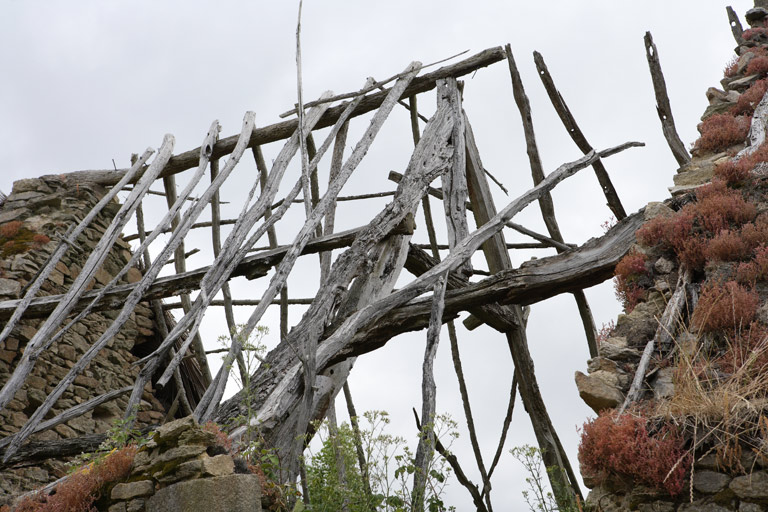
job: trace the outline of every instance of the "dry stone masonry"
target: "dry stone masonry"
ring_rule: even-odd
[[[579,453],[586,485],[592,489],[586,508],[597,511],[768,511],[768,452],[765,448],[766,407],[764,383],[748,388],[766,372],[764,357],[768,319],[768,291],[763,273],[756,268],[768,241],[768,231],[762,230],[768,208],[764,137],[768,60],[768,10],[758,6],[746,13],[752,28],[744,32],[720,89],[710,88],[706,95],[710,103],[702,117],[702,138],[693,146],[693,159],[677,171],[669,200],[647,205],[637,243],[617,268],[617,288],[627,310],[600,338],[599,356],[588,360],[588,373],[576,372],[575,381],[584,402],[612,424],[602,427],[602,438],[582,442],[582,450],[594,449],[595,443],[609,445],[619,433],[627,414],[649,418],[642,421],[642,435],[662,444],[665,433],[682,432],[685,452],[653,486],[642,480],[642,469],[626,464],[620,471],[596,472],[589,454]],[[676,296],[686,298],[670,324],[659,327]],[[681,465],[685,471],[681,486],[671,496],[668,481]],[[700,217],[683,218],[686,205],[698,204]],[[715,196],[721,202],[705,217],[703,204]],[[639,389],[631,389],[639,371]],[[740,397],[732,402],[727,399],[728,392]],[[721,410],[706,409],[709,400]],[[719,285],[724,291],[712,298]],[[641,437],[636,427],[630,435]]]
[[[104,189],[96,185],[69,185],[64,179],[54,178],[18,180],[0,210],[0,300],[18,299],[24,292],[24,288],[36,275],[65,232],[84,217],[104,194]],[[144,352],[143,345],[157,342],[153,312],[146,303],[141,303],[121,331],[109,342],[109,348],[98,355],[57,402],[51,412],[55,415],[96,396],[131,385],[139,371],[133,364]],[[5,409],[0,412],[0,436],[7,436],[18,431],[59,381],[109,325],[111,311],[90,313],[40,357],[31,376]],[[85,259],[100,238],[119,205],[113,202],[107,206],[78,239],[76,246],[66,254],[42,286],[41,296],[63,293],[78,274]],[[90,412],[33,436],[33,440],[48,441],[107,431],[115,420],[121,418],[127,404],[127,395],[97,406]],[[4,469],[0,474],[0,504],[22,491],[33,489],[65,475],[67,471],[65,460],[51,458],[33,467]],[[23,319],[0,347],[0,386],[6,381],[43,319]],[[130,245],[119,239],[88,288],[103,287],[131,259]],[[136,419],[142,425],[161,423],[165,415],[165,409],[148,384]],[[142,274],[138,268],[131,268],[122,280],[126,283],[138,282]]]

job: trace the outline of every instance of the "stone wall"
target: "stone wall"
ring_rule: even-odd
[[[249,473],[244,462],[235,460],[217,440],[216,434],[197,425],[191,416],[164,424],[154,432],[149,442],[136,455],[128,481],[113,486],[106,497],[98,503],[98,509],[113,512],[178,512],[197,510],[209,512],[261,512],[261,483],[258,475]]]
[[[106,191],[98,186],[74,185],[55,177],[17,181],[0,210],[0,301],[23,297],[27,283],[31,282],[56,247],[61,235],[82,219]],[[146,303],[141,303],[121,330],[95,358],[53,407],[50,418],[88,399],[132,384],[139,370],[133,363],[157,342],[152,311]],[[89,314],[43,354],[37,361],[33,372],[5,410],[0,411],[0,437],[17,432],[60,380],[117,315],[117,310]],[[75,247],[69,250],[43,285],[39,295],[61,294],[70,286],[119,207],[116,201],[107,206],[78,239]],[[32,436],[32,440],[53,440],[106,431],[114,420],[121,418],[128,402],[124,395],[84,415]],[[65,460],[49,460],[34,467],[5,469],[0,474],[0,505],[19,492],[41,486],[66,474]],[[24,319],[0,346],[0,385],[4,384],[18,362],[26,345],[45,319]],[[120,238],[88,288],[98,288],[109,282],[131,258],[130,246]],[[137,417],[139,424],[158,424],[165,416],[164,406],[155,398],[153,390],[148,384]],[[132,267],[123,279],[123,283],[133,283],[141,278],[141,270]]]
[[[585,483],[591,490],[586,509],[600,511],[755,511],[768,510],[768,452],[763,441],[755,442],[756,423],[766,417],[765,392],[742,400],[742,407],[751,409],[750,431],[746,433],[746,423],[729,425],[721,437],[728,441],[723,445],[717,433],[691,451],[695,462],[687,464],[684,487],[680,495],[673,497],[666,493],[640,485],[630,477],[611,475],[600,482],[585,475]],[[645,260],[640,285],[645,292],[643,299],[630,313],[619,316],[614,327],[601,341],[598,357],[588,360],[588,373],[577,372],[575,378],[582,399],[596,412],[609,412],[622,404],[629,389],[646,343],[654,337],[661,317],[677,286],[681,265],[676,257],[670,257],[669,252],[638,243],[632,250]],[[722,355],[722,340],[729,336],[695,329],[690,323],[696,299],[702,292],[702,284],[724,282],[735,274],[736,267],[747,259],[710,257],[706,251],[702,250],[707,262],[691,273],[695,275],[686,295],[691,298],[681,314],[682,323],[689,326],[676,332],[673,340],[665,345],[654,347],[654,357],[645,377],[643,399],[659,422],[659,409],[654,406],[677,397],[681,368],[679,361],[699,361],[699,354],[707,354],[715,364],[691,371],[708,372],[700,381],[713,388],[733,377],[716,362]],[[727,150],[694,151],[692,161],[678,170],[670,191],[673,197],[664,203],[650,203],[645,212],[645,220],[672,216],[686,204],[697,201],[695,190],[713,180],[718,166],[729,161],[746,145],[735,140]],[[714,115],[733,113],[746,107],[740,100],[766,73],[754,74],[747,73],[751,61],[759,56],[763,59],[768,51],[768,29],[755,30],[755,39],[736,50],[739,56],[722,82],[723,90],[711,88],[706,93],[710,104],[702,117],[703,121]],[[743,194],[754,208],[756,219],[768,213],[767,182],[764,162],[755,164],[746,180],[728,185]],[[758,331],[768,326],[768,286],[759,279],[747,287],[757,298],[756,312],[744,328]],[[666,413],[681,425],[702,425],[699,436],[712,434],[711,429],[716,422],[680,410]],[[742,228],[734,222],[728,227],[729,234],[738,232]],[[735,346],[742,334],[734,334],[731,339]],[[753,110],[763,95],[762,91],[752,105]],[[721,415],[734,414],[734,409],[727,409]],[[692,438],[684,447],[689,451],[693,443]],[[768,435],[768,431],[759,431],[758,437]],[[764,12],[761,19],[768,20],[768,11]]]

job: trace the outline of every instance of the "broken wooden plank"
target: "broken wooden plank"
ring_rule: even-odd
[[[675,125],[665,81],[660,63],[657,49],[650,32],[646,32],[644,39],[647,60],[649,65],[653,86],[657,103],[656,107],[657,113],[662,125],[662,129],[664,136],[671,151],[679,166],[685,165],[691,161],[690,155],[686,149],[677,132]]]
[[[565,127],[569,135],[582,152],[586,154],[593,149],[577,124],[575,119],[561,95],[557,89],[540,53],[534,52],[534,60],[542,82],[554,107]],[[598,160],[593,164],[593,168],[611,210],[616,218],[620,220],[626,217],[626,213],[607,172],[602,162]]]

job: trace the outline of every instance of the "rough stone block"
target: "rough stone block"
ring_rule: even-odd
[[[694,489],[699,492],[707,494],[715,494],[721,491],[727,487],[731,480],[730,476],[720,473],[706,470],[704,471],[697,471],[694,473],[693,482]]]
[[[228,475],[234,473],[234,462],[231,456],[227,454],[223,454],[212,457],[206,457],[202,459],[202,471],[204,475],[216,477]]]
[[[202,461],[199,459],[194,459],[181,464],[166,474],[158,474],[156,478],[161,484],[168,484],[178,482],[182,480],[188,480],[199,477],[201,473]]]
[[[575,381],[581,397],[584,402],[596,412],[615,407],[623,402],[624,398],[623,394],[619,389],[617,375],[601,370],[600,370],[590,375],[586,375],[578,371],[575,374]]]
[[[17,298],[21,289],[21,284],[17,281],[9,279],[4,278],[0,278],[0,295],[12,297]]]
[[[112,490],[111,497],[114,500],[129,500],[133,498],[151,495],[154,493],[154,486],[152,480],[142,480],[134,482],[117,484]]]
[[[227,476],[180,482],[161,489],[153,496],[147,500],[146,507],[147,512],[179,512],[195,510],[203,510],[207,512],[261,512],[261,493],[258,476],[249,474],[233,474]]]
[[[187,416],[187,417],[172,421],[161,426],[156,430],[153,439],[160,445],[167,443],[173,443],[186,431],[197,426],[197,423],[192,416]]]
[[[730,489],[741,499],[760,500],[768,501],[768,474],[764,471],[758,471],[751,474],[734,478],[729,485]]]
[[[715,503],[708,503],[700,501],[695,501],[692,503],[688,503],[681,505],[677,512],[728,512],[733,510]]]

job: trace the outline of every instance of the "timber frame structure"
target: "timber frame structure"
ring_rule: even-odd
[[[481,483],[470,482],[456,458],[437,445],[480,510],[491,510],[491,480],[509,426],[516,394],[520,393],[547,466],[561,468],[548,474],[559,499],[582,499],[576,476],[554,429],[539,391],[526,339],[526,306],[558,294],[571,293],[579,310],[591,356],[597,356],[596,330],[583,289],[612,278],[614,266],[631,248],[644,213],[626,214],[603,162],[615,153],[644,144],[631,141],[609,149],[593,150],[560,95],[540,54],[535,54],[536,67],[557,112],[583,156],[545,175],[538,153],[528,101],[509,45],[488,49],[456,63],[420,75],[425,66],[415,61],[390,79],[376,83],[370,78],[359,91],[340,95],[327,94],[286,114],[291,119],[256,129],[253,112],[246,113],[240,135],[219,139],[219,123],[214,121],[199,148],[174,155],[174,137],[167,135],[151,162],[152,149],[135,158],[131,169],[74,172],[64,175],[68,183],[96,183],[110,191],[81,223],[66,235],[21,299],[0,302],[1,342],[22,318],[46,318],[0,393],[0,410],[6,407],[56,333],[94,310],[117,310],[113,324],[69,372],[18,433],[0,440],[4,465],[56,449],[59,454],[97,445],[100,437],[48,447],[25,443],[30,435],[93,408],[105,397],[97,397],[60,418],[47,419],[46,414],[96,353],[103,349],[140,301],[150,301],[158,314],[163,308],[161,300],[177,296],[184,313],[152,353],[141,359],[141,371],[132,389],[125,415],[131,417],[150,378],[162,387],[172,381],[185,355],[192,352],[203,372],[205,393],[195,401],[179,388],[179,398],[198,421],[224,422],[243,413],[240,394],[221,404],[230,366],[242,359],[240,340],[256,328],[268,307],[279,304],[281,340],[250,379],[257,415],[252,420],[267,444],[277,450],[288,482],[296,480],[305,436],[312,421],[323,418],[340,390],[352,401],[346,381],[357,356],[377,349],[402,332],[426,329],[421,419],[435,415],[435,389],[431,371],[442,323],[447,324]],[[468,116],[462,108],[462,76],[504,60],[509,68],[514,96],[523,122],[534,186],[501,208],[495,205]],[[505,334],[515,368],[509,406],[496,456],[492,462],[482,460],[458,355],[454,320],[461,311],[471,313],[464,323],[471,329],[484,323]],[[389,176],[397,185],[388,204],[366,225],[339,233],[334,232],[335,208],[340,192],[368,150],[393,108],[409,108],[415,147],[406,170]],[[591,166],[618,223],[603,236],[577,247],[566,243],[556,221],[550,192],[559,182]],[[124,190],[130,190],[106,233],[65,295],[37,296],[41,284],[97,212]],[[232,309],[235,304],[254,308],[242,333],[233,336],[222,370],[211,377],[198,331],[207,307],[224,306],[230,330],[236,329]],[[122,272],[141,264],[144,277],[134,285],[116,284],[120,276],[96,291],[85,288],[130,220],[137,222],[140,245]],[[284,285],[298,257],[319,253],[320,288],[305,313],[296,325],[288,325],[287,308],[292,302]],[[249,150],[260,171],[239,217],[230,221],[221,218],[219,189]],[[675,132],[666,94],[655,48],[648,56],[665,134],[679,162],[690,159]],[[211,227],[215,260],[208,267],[186,270],[184,240],[191,229]],[[150,229],[146,228],[141,203],[155,181],[162,181],[169,211]],[[234,300],[227,282],[234,277],[263,278],[271,274],[269,285],[259,300]],[[280,220],[293,203],[303,203],[307,218],[289,245],[277,246],[275,229],[292,229]],[[513,216],[533,201],[538,201],[548,233],[539,234],[513,222]],[[441,260],[428,195],[443,201],[449,253]],[[513,269],[508,250],[520,248],[552,248],[558,253]],[[367,112],[374,112],[369,126],[348,157],[344,155],[349,122]],[[302,172],[286,197],[275,197],[290,161],[298,155]],[[428,120],[417,112],[417,97],[433,90],[437,97],[437,112]],[[423,215],[430,242],[429,251],[410,243],[417,215]],[[260,146],[276,141],[286,141],[271,167],[267,166]],[[503,228],[510,228],[534,238],[530,244],[506,244]],[[318,181],[318,163],[330,160],[330,181],[322,194]],[[425,428],[416,456],[418,462],[429,456],[431,432]],[[472,269],[471,258],[478,250],[483,252],[489,272]],[[207,172],[212,182],[199,197],[191,199],[191,193]],[[403,267],[414,276],[408,284],[393,290]],[[177,274],[159,278],[159,271],[173,257]],[[314,145],[313,130],[332,128],[319,146]],[[251,251],[265,234],[270,242],[267,250]],[[417,470],[413,496],[424,492]],[[222,241],[221,225],[232,224],[230,234]],[[212,222],[196,222],[210,207]],[[229,433],[234,439],[245,434],[245,426]],[[467,216],[471,214],[478,229],[470,231]],[[149,246],[159,255],[150,261]],[[330,251],[344,249],[334,260]],[[171,233],[161,245],[160,233]],[[419,118],[427,122],[421,132]]]

